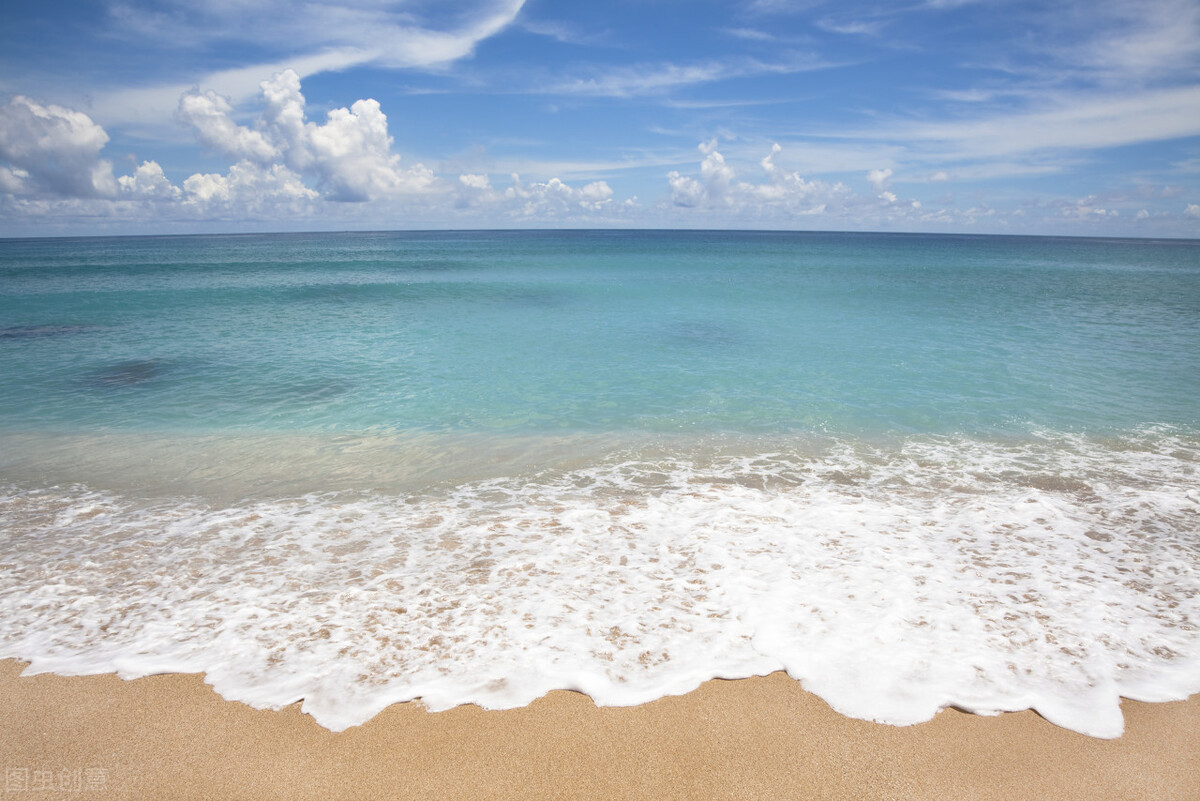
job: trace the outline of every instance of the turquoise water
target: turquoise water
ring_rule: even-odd
[[[490,708],[520,706],[554,688],[578,689],[602,704],[632,704],[691,690],[704,680],[785,670],[844,714],[901,725],[926,720],[948,705],[984,713],[1033,707],[1049,720],[1098,737],[1122,732],[1121,697],[1161,702],[1200,691],[1200,242],[872,234],[606,231],[298,234],[0,241],[0,656],[29,660],[29,672],[203,672],[221,695],[265,708],[296,703],[333,730],[361,723],[390,703],[417,698],[434,710],[472,701]]]
[[[1200,418],[1200,243],[854,234],[605,232],[394,233],[7,241],[0,248],[0,427],[31,430],[302,431],[682,432],[985,433],[1031,429],[1114,431],[1148,423],[1195,426]]]

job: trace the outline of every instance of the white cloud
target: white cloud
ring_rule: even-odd
[[[576,79],[556,84],[549,88],[550,93],[591,95],[614,97],[626,97],[653,93],[680,86],[711,82],[726,76],[728,72],[724,65],[717,62],[710,62],[701,64],[681,65],[672,64],[644,65],[618,68],[594,77]]]
[[[100,151],[110,139],[104,129],[84,113],[52,104],[44,105],[19,94],[0,110],[0,161],[6,164],[0,183],[7,192],[14,194],[72,197],[101,197],[115,194],[117,187],[110,162],[99,158]]]
[[[310,3],[299,6],[285,0],[197,3],[192,0],[171,0],[153,5],[133,0],[119,6],[111,36],[127,36],[140,47],[147,37],[198,47],[241,41],[249,53],[268,45],[268,52],[285,52],[285,56],[157,86],[93,93],[92,112],[107,124],[127,123],[154,125],[170,119],[182,94],[197,85],[209,88],[238,105],[256,96],[262,76],[292,69],[301,77],[368,63],[388,68],[436,68],[470,56],[479,43],[504,29],[516,19],[525,0],[479,0],[454,8],[451,25],[420,18],[411,4],[386,3],[379,0],[342,0],[336,3]]]
[[[380,197],[440,191],[432,171],[420,165],[404,170],[388,136],[387,119],[377,102],[369,98],[330,112],[322,125],[306,121],[298,75],[287,70],[260,84],[266,109],[253,129],[233,121],[231,104],[215,92],[192,90],[178,99],[178,118],[193,127],[203,145],[237,160],[227,173],[195,174],[183,181],[182,188],[172,184],[156,161],[145,161],[130,175],[114,177],[111,163],[99,156],[109,138],[103,128],[81,112],[17,97],[0,111],[0,191],[10,195],[73,198],[108,198],[114,201],[179,201],[191,211],[241,210],[251,215],[310,206],[320,195],[329,200],[362,201]],[[304,175],[312,177],[321,194],[304,184]]]
[[[122,176],[117,179],[120,190],[123,195],[139,198],[167,200],[178,199],[181,195],[180,189],[172,184],[166,177],[160,165],[154,161],[146,161],[141,164],[131,176]]]
[[[699,180],[672,170],[667,176],[671,204],[677,207],[720,210],[735,214],[766,210],[792,215],[819,214],[853,199],[853,193],[842,183],[831,184],[816,180],[807,180],[797,172],[788,172],[775,164],[774,158],[783,148],[773,143],[771,152],[759,162],[767,180],[759,183],[738,180],[735,170],[727,164],[715,139],[698,146],[705,159],[701,162]]]
[[[274,75],[290,68],[302,78],[326,71],[343,69],[372,61],[378,54],[359,48],[351,47],[325,51],[312,55],[220,71],[200,76],[196,81],[97,93],[90,103],[93,114],[111,124],[130,124],[145,127],[161,126],[169,122],[177,112],[180,98],[200,85],[210,89],[236,106],[259,95],[263,75]]]
[[[1055,150],[1081,150],[1111,147],[1200,135],[1200,86],[1187,86],[1118,96],[1056,97],[1052,109],[1001,114],[964,121],[882,125],[847,135],[853,138],[905,142],[920,156],[919,148],[929,149],[924,158],[948,161],[962,159],[986,159]]]
[[[1192,218],[1196,218],[1200,219],[1200,205],[1196,204],[1188,204],[1184,212],[1185,216]]]
[[[421,164],[408,171],[401,168],[399,156],[391,153],[392,138],[387,134],[387,120],[376,100],[357,100],[350,108],[331,111],[325,124],[308,128],[308,141],[314,164],[328,198],[336,200],[361,201],[396,192],[420,192],[431,187],[434,180],[433,173]]]
[[[867,181],[872,185],[877,193],[883,192],[890,178],[893,174],[893,170],[889,168],[883,169],[873,169],[867,173]]]
[[[198,90],[184,94],[179,100],[177,114],[180,121],[195,128],[199,139],[203,144],[236,158],[245,158],[263,162],[269,161],[277,155],[276,149],[266,140],[261,132],[240,127],[230,118],[233,108],[226,99],[210,89],[202,93]]]
[[[511,174],[511,185],[502,191],[493,188],[489,176],[481,174],[463,174],[458,177],[458,207],[483,209],[513,218],[535,221],[553,220],[594,219],[597,213],[622,213],[628,206],[629,200],[619,204],[614,201],[612,188],[605,181],[593,181],[581,187],[574,187],[555,177],[543,182],[524,183],[518,174]]]
[[[511,186],[497,191],[484,173],[464,173],[449,183],[422,165],[403,168],[388,131],[388,119],[375,99],[363,99],[329,112],[322,123],[307,120],[299,75],[286,70],[261,83],[263,111],[251,127],[234,122],[232,103],[213,91],[190,90],[179,99],[178,118],[192,127],[205,147],[237,159],[227,172],[196,173],[174,186],[156,161],[144,161],[129,175],[114,177],[110,162],[99,157],[109,138],[102,127],[80,112],[19,97],[0,113],[0,208],[4,217],[48,220],[54,218],[132,220],[140,218],[181,224],[212,219],[232,222],[347,219],[332,201],[374,201],[373,208],[357,219],[379,219],[384,226],[404,219],[447,220],[473,212],[477,223],[504,217],[528,223],[627,220],[637,200],[617,201],[608,182],[596,179],[578,187],[557,177],[526,183],[514,174]]]
[[[606,33],[586,30],[560,21],[530,19],[526,17],[519,22],[521,29],[538,35],[545,36],[566,44],[578,44],[593,45],[603,43],[606,37]]]
[[[1047,205],[1052,209],[1056,209],[1061,217],[1071,220],[1086,221],[1107,220],[1119,216],[1120,211],[1099,205],[1105,201],[1094,195],[1072,200],[1055,200]]]
[[[925,0],[921,7],[938,10],[947,9],[952,9],[983,2],[983,0]]]
[[[458,179],[462,185],[471,189],[485,191],[491,189],[491,185],[489,176],[482,174],[461,174]]]
[[[858,20],[843,22],[826,18],[817,21],[817,26],[823,30],[844,35],[854,35],[877,36],[883,31],[884,23],[880,20],[874,20],[870,21]]]
[[[375,99],[360,99],[349,107],[330,111],[324,124],[319,125],[305,120],[305,104],[298,75],[289,69],[260,84],[265,108],[254,129],[236,124],[231,118],[232,106],[213,92],[194,91],[184,95],[179,104],[179,118],[193,126],[202,142],[231,156],[262,166],[278,164],[295,173],[313,175],[326,200],[361,202],[392,194],[424,192],[435,187],[434,173],[420,164],[404,170],[399,155],[393,153],[385,115]]]
[[[26,194],[27,190],[27,183],[31,177],[28,171],[20,168],[12,168],[0,166],[0,194],[6,194],[17,195]]]
[[[566,184],[556,177],[547,182],[523,185],[514,177],[514,185],[505,191],[506,197],[517,199],[523,202],[523,212],[528,215],[548,211],[572,211],[576,208],[592,211],[597,211],[612,202],[613,191],[605,181],[595,181],[577,189]]]
[[[752,0],[746,11],[765,14],[780,13],[792,13],[807,10],[821,4],[822,0]]]
[[[244,160],[232,166],[227,174],[194,174],[183,182],[186,204],[208,208],[215,206],[236,207],[251,213],[261,213],[268,207],[317,199],[317,193],[304,185],[298,175],[281,164],[265,167]]]
[[[286,0],[218,0],[202,3],[191,0],[128,0],[111,6],[112,34],[140,42],[152,36],[195,49],[235,42],[246,46],[266,45],[298,52],[313,52],[346,46],[376,48],[381,62],[394,66],[432,65],[468,55],[477,42],[493,34],[513,21],[524,4],[524,0],[461,0],[448,16],[435,3],[423,9],[419,4],[376,0],[343,0],[307,3],[299,7]],[[450,25],[436,17],[448,17]]]
[[[771,74],[787,74],[824,69],[833,65],[817,59],[798,56],[787,62],[768,63],[757,59],[743,58],[715,60],[689,64],[662,63],[652,64],[638,64],[613,68],[590,77],[570,79],[552,84],[542,91],[554,94],[582,95],[620,98],[659,94],[675,88],[737,78]]]
[[[1200,5],[1193,0],[1088,0],[1053,10],[1048,27],[1057,35],[1048,40],[1045,48],[1049,54],[1090,73],[1096,79],[1128,85],[1132,81],[1174,76],[1195,63],[1200,55]],[[1081,40],[1074,43],[1067,41],[1073,32],[1069,25],[1078,25],[1084,29]]]
[[[726,161],[714,140],[699,145],[703,158],[698,176],[672,171],[667,176],[673,224],[695,225],[699,221],[717,227],[835,227],[846,230],[982,230],[1005,230],[1018,215],[1002,212],[981,203],[964,210],[926,205],[916,199],[903,197],[886,188],[891,169],[875,169],[868,173],[874,194],[860,196],[844,183],[805,178],[800,172],[782,168],[776,162],[784,151],[780,145],[773,144],[769,153],[758,162],[764,176],[759,182],[743,178],[740,168]],[[1091,212],[1080,212],[1082,206],[1099,211],[1092,198],[1085,204],[1069,203],[1076,210],[1075,220]],[[1061,206],[1054,206],[1053,212],[1061,218],[1065,211]],[[1115,212],[1106,209],[1101,211],[1111,219]]]
[[[756,29],[755,28],[736,28],[726,29],[726,33],[736,38],[752,41],[768,42],[777,41],[776,35]]]

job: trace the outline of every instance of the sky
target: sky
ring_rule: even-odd
[[[262,231],[508,228],[681,228],[904,231],[1200,238],[1200,0],[897,0],[878,2],[803,0],[575,0],[346,0],[337,3],[260,0],[42,0],[0,8],[0,237]]]

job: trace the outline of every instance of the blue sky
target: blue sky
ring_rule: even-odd
[[[0,236],[221,231],[517,227],[696,227],[1200,237],[1200,0],[822,2],[815,0],[572,2],[557,0],[282,2],[275,0],[139,0],[76,2],[7,3],[0,13]]]

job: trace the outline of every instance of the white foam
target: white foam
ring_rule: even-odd
[[[303,710],[334,731],[364,722],[390,703],[418,698],[435,711],[471,701],[491,709],[523,705],[554,688],[577,689],[606,705],[627,705],[688,691],[709,678],[762,674],[782,668],[846,715],[896,724],[924,721],[949,704],[981,713],[1033,708],[1055,723],[1098,737],[1121,733],[1120,697],[1161,702],[1200,691],[1200,515],[1197,442],[1168,432],[1110,442],[1058,436],[1007,443],[960,439],[917,439],[888,449],[838,443],[818,453],[635,454],[586,466],[468,483],[442,491],[405,495],[340,493],[222,503],[175,499],[137,500],[132,495],[86,488],[13,489],[0,496],[0,655],[31,661],[28,672],[148,674],[203,671],[219,694],[262,708],[304,700]]]

